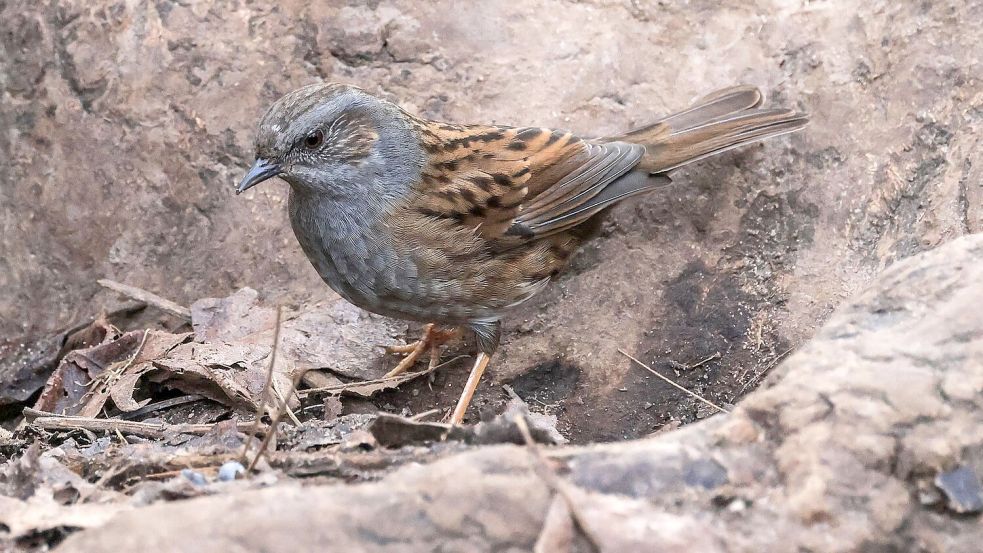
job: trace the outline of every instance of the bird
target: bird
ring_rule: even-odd
[[[405,356],[387,376],[395,376],[409,369],[429,350],[431,369],[438,364],[441,346],[468,331],[475,337],[476,359],[449,422],[461,425],[479,381],[499,345],[503,318],[558,277],[579,246],[596,234],[599,219],[614,205],[626,199],[666,187],[671,181],[667,173],[684,165],[750,143],[799,130],[809,122],[807,114],[788,109],[763,107],[764,95],[755,86],[735,85],[702,97],[686,108],[616,136],[592,138],[550,128],[440,122],[421,118],[354,85],[319,81],[288,93],[276,100],[261,119],[255,134],[255,160],[236,188],[236,195],[276,176],[289,184],[288,217],[299,245],[325,283],[343,298],[366,311],[425,324],[421,339],[387,351]]]

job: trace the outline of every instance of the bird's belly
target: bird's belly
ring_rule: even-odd
[[[436,281],[418,273],[411,256],[404,254],[385,244],[370,243],[359,236],[347,236],[343,241],[327,239],[313,241],[297,236],[306,255],[324,282],[346,300],[367,311],[395,318],[451,324],[465,324],[475,320],[489,318],[493,313],[472,301],[463,292],[459,283]]]

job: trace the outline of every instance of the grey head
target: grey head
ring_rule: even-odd
[[[237,194],[277,175],[291,185],[293,193],[319,200],[358,203],[370,200],[383,203],[403,197],[423,167],[423,155],[409,116],[399,108],[356,87],[340,84],[318,83],[292,91],[275,102],[260,121],[255,140],[257,159],[236,189]]]

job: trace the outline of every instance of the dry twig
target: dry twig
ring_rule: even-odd
[[[150,292],[136,287],[124,284],[108,279],[98,279],[98,284],[126,296],[155,307],[163,311],[189,321],[191,320],[191,314],[190,309]]]
[[[266,378],[257,406],[255,417],[253,423],[256,429],[261,424],[261,420],[264,413],[269,392],[272,386],[274,368],[275,366],[281,329],[282,311],[282,306],[277,306],[271,358]],[[240,462],[245,465],[247,460],[248,452],[255,430],[247,436],[244,444]]]
[[[550,466],[548,461],[540,450],[529,429],[524,416],[515,416],[515,423],[526,445],[536,460],[536,471],[552,491],[562,497],[565,503],[576,528],[590,543],[595,551],[602,551],[597,539],[588,529],[585,518],[580,512],[567,486]]]
[[[343,392],[352,390],[369,389],[376,391],[397,387],[402,384],[431,373],[436,370],[467,356],[459,355],[434,366],[421,371],[410,373],[404,373],[400,375],[369,380],[351,382],[328,386],[308,389],[297,392],[298,396],[303,397],[318,393],[339,394]]]
[[[729,411],[721,407],[680,385],[659,373],[650,367],[621,349],[618,349],[619,352],[667,383],[691,396],[700,401],[716,409],[721,412],[729,413]]]
[[[264,435],[257,452],[251,463],[247,466],[246,474],[250,474],[254,469],[260,458],[266,451],[270,441],[277,431],[278,426],[286,411],[290,411],[285,400],[282,405],[278,405],[277,412],[270,425]],[[293,394],[297,385],[301,379],[301,375],[294,379],[288,392],[287,397]]]
[[[775,367],[791,353],[794,348],[790,347],[782,353],[778,355],[759,373],[755,375],[742,386],[735,396],[735,399],[741,397],[747,389],[753,385],[755,385]]]
[[[150,438],[161,438],[171,434],[186,433],[201,435],[210,431],[219,423],[211,424],[178,424],[152,423],[114,419],[103,419],[88,417],[60,415],[28,408],[24,408],[23,414],[28,420],[30,425],[49,430],[75,430],[122,433]],[[236,424],[239,431],[250,432],[259,432],[263,428],[254,426],[252,422],[241,422]]]
[[[149,413],[166,409],[177,406],[195,402],[204,399],[204,396],[193,394],[166,399],[151,403],[134,411],[120,414],[120,417],[124,419],[129,420],[140,417]]]
[[[432,415],[440,413],[442,409],[437,408],[431,409],[427,411],[422,412],[409,417],[409,420],[416,422],[422,421],[424,419]]]

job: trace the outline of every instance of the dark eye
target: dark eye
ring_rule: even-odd
[[[304,145],[310,149],[314,149],[320,146],[323,142],[323,134],[321,130],[316,130],[307,135],[304,140]]]

